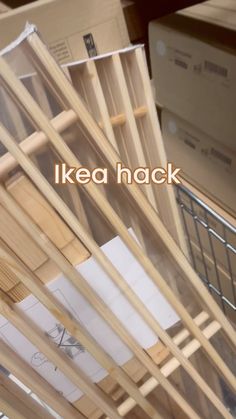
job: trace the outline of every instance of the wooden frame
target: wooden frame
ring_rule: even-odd
[[[64,398],[44,379],[9,347],[8,345],[1,340],[0,343],[0,359],[1,365],[9,371],[21,381],[25,385],[29,388],[42,400],[63,417],[67,417],[71,419],[75,418],[78,419],[84,419],[84,416],[81,414]]]
[[[0,375],[0,409],[6,413],[10,418],[23,419],[23,418],[30,419],[34,417],[38,419],[45,417],[47,419],[51,419],[54,417],[48,412],[46,412],[44,408],[39,405],[36,401],[9,378],[1,372]]]
[[[1,239],[1,266],[8,266],[8,274],[18,278],[46,307],[60,318],[66,328],[76,335],[78,333],[86,347],[126,391],[131,398],[117,409],[104,392],[94,386],[80,370],[74,368],[69,361],[47,342],[35,325],[31,324],[14,305],[7,295],[1,292],[0,312],[7,318],[31,341],[45,353],[48,358],[53,360],[67,376],[87,394],[107,416],[114,418],[123,417],[137,402],[150,417],[157,418],[162,417],[145,397],[159,383],[188,417],[195,418],[201,417],[166,377],[180,365],[190,375],[200,391],[207,397],[224,418],[231,418],[230,414],[220,399],[188,359],[200,347],[205,351],[215,368],[225,378],[232,388],[236,388],[235,377],[208,339],[222,329],[234,345],[235,331],[206,291],[181,251],[163,225],[155,211],[139,188],[134,185],[124,185],[130,200],[134,202],[142,215],[152,228],[154,234],[162,243],[172,270],[181,270],[184,278],[191,286],[197,298],[208,313],[203,312],[194,319],[168,285],[163,277],[153,264],[147,254],[130,235],[125,225],[109,203],[106,196],[93,184],[84,185],[84,189],[160,290],[176,311],[187,328],[173,339],[168,335],[124,280],[120,274],[105,256],[82,222],[76,217],[47,181],[27,155],[30,154],[48,141],[68,165],[80,168],[80,163],[61,137],[60,131],[75,121],[82,125],[86,130],[93,145],[103,156],[109,166],[115,169],[115,164],[120,158],[111,144],[88,111],[68,80],[57,66],[34,31],[25,40],[24,48],[44,80],[49,83],[69,108],[50,121],[23,85],[15,76],[2,57],[0,61],[0,74],[3,85],[10,93],[16,103],[34,123],[39,131],[18,145],[3,125],[0,126],[0,140],[10,153],[0,158],[6,165],[2,173],[19,164],[51,206],[59,213],[74,234],[96,259],[116,285],[121,289],[127,299],[166,346],[174,357],[160,369],[125,329],[119,321],[66,258],[59,246],[55,243],[42,225],[38,227],[25,207],[21,208],[1,185],[0,190],[0,201],[3,206],[37,245],[57,266],[105,319],[131,350],[153,377],[139,390],[136,385],[93,340],[79,324],[73,322],[47,291],[31,268],[26,266]],[[143,143],[149,131],[152,135],[159,130],[154,113],[154,108],[141,50],[136,48],[128,57],[115,54],[111,57],[111,63],[117,82],[121,84],[122,94],[119,99],[125,107],[124,117],[118,117],[127,123],[129,132],[135,138],[141,138]],[[137,101],[144,100],[143,91],[135,98],[130,73],[140,78],[149,93],[145,105],[146,110],[140,118],[148,118],[136,127],[132,109]],[[104,119],[101,123],[108,135],[112,136],[112,128],[117,122],[106,110]],[[181,350],[178,346],[190,333],[194,339]],[[166,205],[174,200],[172,193],[162,190]],[[150,187],[145,192],[154,206],[155,193]],[[207,318],[211,322],[203,331],[200,326]],[[177,224],[173,227],[177,238],[180,231]],[[164,148],[161,152],[160,162],[164,162]],[[142,144],[139,155],[144,156]],[[143,108],[139,102],[137,109]],[[130,59],[132,65],[129,71],[129,64]],[[100,95],[99,100],[105,105]],[[172,217],[170,211],[167,217]]]

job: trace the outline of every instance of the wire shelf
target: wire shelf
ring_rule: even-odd
[[[221,307],[224,313],[236,324],[236,228],[221,216],[213,210],[183,185],[176,186],[177,196],[177,201],[180,209],[193,266],[196,271],[210,292]]]

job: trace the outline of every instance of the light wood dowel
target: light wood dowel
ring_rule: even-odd
[[[121,417],[118,413],[116,408],[111,399],[96,386],[73,361],[60,350],[54,343],[49,340],[36,324],[31,321],[26,315],[13,304],[7,295],[0,291],[0,310],[1,314],[29,340],[41,352],[45,355],[48,360],[58,367],[61,372],[83,392],[89,396],[101,409],[105,413],[112,419],[120,419]]]
[[[44,234],[44,250],[47,246],[47,252],[58,265],[61,266],[61,270],[72,280],[74,284],[85,296],[97,310],[100,308],[100,313],[103,317],[113,328],[147,368],[162,384],[165,389],[188,414],[191,410],[191,415],[198,417],[193,410],[185,400],[167,380],[163,378],[154,362],[146,355],[142,349],[131,336],[126,332],[124,328],[115,316],[110,311],[107,317],[107,308],[104,309],[104,304],[96,295],[87,284],[85,280],[81,287],[81,280],[84,280],[79,274],[57,250],[55,247],[51,248],[51,244]],[[123,279],[96,244],[79,223],[72,213],[37,169],[27,156],[23,154],[19,147],[13,141],[13,149],[17,151],[21,156],[19,163],[26,169],[26,171],[33,180],[36,180],[34,174],[41,181],[36,183],[43,194],[48,198],[50,202],[54,205],[54,200],[50,199],[54,197],[56,202],[59,202],[62,207],[59,211],[63,217],[64,212],[68,214],[70,222],[69,223],[74,230],[75,234],[80,234],[81,229],[83,230],[84,236],[89,245],[88,248],[92,246],[95,253],[101,256],[97,259],[102,262],[107,261],[109,268],[107,271],[108,275],[112,277],[111,272],[114,271],[117,284]],[[0,134],[4,132],[6,133],[3,127],[0,127]],[[71,225],[71,220],[75,221]],[[38,239],[42,236],[39,234]],[[29,168],[31,172],[27,172]],[[48,193],[44,194],[46,190]]]
[[[64,418],[73,419],[85,419],[85,417],[81,414],[63,397],[43,378],[31,367],[10,348],[4,341],[0,340],[0,364],[17,378],[25,385],[43,401],[49,406],[56,412]]]
[[[140,314],[147,322],[156,334],[161,338],[163,342],[177,358],[181,364],[192,377],[195,382],[215,406],[225,417],[229,417],[227,410],[204,380],[188,360],[183,355],[175,343],[163,329],[157,321],[146,308],[144,305],[132,290],[127,285],[122,278],[120,281],[123,285],[122,291],[128,298],[131,303]],[[41,240],[41,232],[33,223],[29,217],[25,214],[8,194],[1,185],[0,188],[0,202],[2,201],[5,205],[8,211],[12,214],[14,214],[17,220],[28,233],[41,247],[45,249],[45,240]],[[36,287],[37,281],[30,281],[25,275],[21,276],[21,280],[36,296],[40,296],[39,290],[31,287]],[[52,246],[54,245],[48,241],[47,245],[56,253],[56,249]],[[111,366],[106,364],[105,368],[110,370],[114,369],[115,365]],[[75,325],[70,327],[70,331],[75,329]],[[86,345],[86,341],[81,343]],[[0,254],[1,256],[1,249]]]
[[[0,410],[6,415],[13,419],[19,419],[23,418],[28,419],[53,419],[53,417],[47,410],[31,397],[31,395],[26,393],[22,388],[3,373],[1,371],[0,376]]]
[[[160,287],[163,292],[172,304],[181,315],[182,318],[186,323],[208,353],[218,367],[232,385],[234,381],[226,366],[210,344],[204,337],[198,328],[195,327],[193,320],[179,302],[175,298],[167,286],[165,287],[163,280],[147,258],[146,259],[138,245],[135,245],[134,241],[130,238],[128,233],[118,218],[114,219],[114,215],[107,203],[97,192],[96,188],[91,187],[89,193],[95,197],[96,197],[97,203],[105,211],[106,208],[106,216],[113,220],[113,225],[117,225],[117,230],[126,243],[138,259],[144,261],[142,262],[149,274]],[[142,209],[145,202],[147,202],[137,188],[133,187],[131,191],[132,195]],[[44,130],[53,143],[53,138],[58,141],[59,138],[53,130],[51,132],[48,124],[47,126],[47,121],[41,119],[41,128],[44,124]],[[67,153],[68,161],[71,164],[74,158],[73,154]],[[68,150],[63,148],[61,142],[58,147],[58,149],[64,155],[64,151],[68,152]],[[97,128],[96,124],[89,129],[94,135]],[[111,272],[111,266],[107,266],[103,259],[103,266],[107,267],[108,272]],[[110,153],[110,160],[113,161],[112,153]],[[89,119],[85,125],[85,126],[89,125]],[[78,228],[74,227],[79,235]],[[166,231],[163,227],[163,235]],[[96,134],[97,136],[100,132],[99,130]],[[31,116],[33,116],[33,112],[31,112]],[[87,115],[83,118],[87,119]],[[158,218],[154,219],[159,221]],[[83,114],[82,111],[80,116]],[[146,211],[144,211],[146,216]],[[4,75],[5,79],[6,75]],[[30,110],[28,110],[29,114]],[[88,241],[87,236],[86,239]]]
[[[46,135],[42,131],[34,133],[23,140],[20,144],[20,146],[25,153],[29,155],[37,151],[41,148],[48,143],[48,139]],[[77,116],[73,110],[69,110],[67,111],[63,111],[58,115],[51,120],[52,125],[58,133],[62,133],[64,131],[68,128],[78,120]],[[5,178],[8,173],[15,168],[16,168],[18,163],[10,153],[7,153],[0,157],[0,179]],[[111,123],[114,127],[114,125],[118,125],[117,120],[126,122],[125,121],[123,113],[122,115],[111,117]],[[142,117],[145,111],[142,107],[134,110],[134,115],[138,114],[137,117]],[[100,126],[103,128],[103,124],[101,122]]]
[[[129,234],[126,228],[107,201],[104,198],[94,184],[91,183],[84,186],[92,198],[111,223],[135,256],[175,309],[196,338],[200,341],[202,346],[215,366],[224,376],[232,388],[236,390],[236,379],[221,357],[195,324],[187,311],[175,295],[136,242]],[[61,92],[62,96],[66,95],[66,99],[79,116],[81,121],[90,133],[92,138],[95,138],[102,152],[108,159],[115,168],[115,163],[119,158],[99,127],[88,112],[59,67],[57,67],[53,60],[35,33],[27,39],[40,57],[46,69],[50,67],[50,72],[53,76],[58,88]],[[4,81],[13,92],[35,122],[46,134],[58,152],[67,164],[73,167],[81,167],[79,162],[50,124],[48,120],[26,90],[16,78],[7,64],[1,59],[1,68],[0,72]],[[207,299],[209,311],[214,305],[214,299],[209,306],[209,300],[211,296],[207,294],[204,286],[180,250],[175,244],[153,209],[137,186],[125,184],[132,197],[134,198],[138,206],[143,212],[148,220],[152,223],[154,229],[157,233],[157,226],[162,229],[161,240],[163,241],[165,237],[169,237],[171,243],[166,247],[171,254],[174,245],[189,269],[190,282],[202,297],[204,303]],[[231,341],[235,336],[235,331],[216,304],[216,310],[213,310],[224,330],[229,334],[229,330],[232,330]],[[111,276],[111,265],[102,257],[100,262]],[[73,230],[75,227],[77,234],[81,235],[81,228],[78,233],[78,224],[72,228],[71,221],[67,220]],[[4,142],[11,140],[4,135],[4,130],[2,127]],[[15,144],[11,150],[13,155],[17,147]],[[193,273],[196,278],[194,281],[190,281]],[[48,199],[52,201],[52,191]],[[150,207],[150,211],[147,211],[147,207]],[[71,220],[71,214],[68,215]],[[64,88],[61,90],[63,84]]]
[[[192,287],[211,313],[221,325],[232,344],[236,347],[236,332],[219,307],[212,297],[207,293],[205,287],[180,249],[176,244],[160,220],[158,216],[138,187],[134,184],[123,184],[127,189],[141,211],[149,222],[157,236],[162,242],[176,264],[184,274],[184,278]],[[86,109],[76,93],[62,72],[48,52],[47,48],[40,40],[36,33],[32,33],[27,39],[29,47],[36,55],[39,59],[45,71],[53,75],[54,82],[62,97],[68,102],[79,117],[81,122],[87,129],[99,150],[115,170],[117,160],[119,162],[119,157],[106,138],[104,134]],[[16,92],[16,86],[15,79],[9,76],[10,67],[7,67],[4,77],[5,82]],[[219,369],[222,364],[222,360],[220,360],[218,355],[215,350],[214,356],[210,355]],[[229,370],[227,374],[230,382],[234,389],[236,388],[235,380]],[[208,341],[203,338],[204,343],[203,346],[209,352],[211,346]],[[197,339],[201,338],[201,333],[192,324]],[[29,104],[25,102],[25,107],[29,108]],[[184,319],[188,314],[186,312],[186,316],[180,316]],[[226,372],[221,371],[224,376]]]
[[[146,396],[152,392],[159,384],[154,378],[150,378],[144,383],[140,387],[140,392]],[[180,365],[176,359],[172,358],[160,369],[166,377],[172,374]],[[187,358],[191,357],[200,347],[198,340],[194,339],[185,346],[182,351]],[[207,339],[209,339],[215,335],[220,329],[220,325],[216,321],[212,321],[203,331],[203,332]],[[134,402],[131,398],[127,398],[118,408],[119,413],[123,416],[127,414],[131,410],[135,407],[136,404]],[[228,412],[229,417],[233,418],[229,412]]]
[[[141,396],[136,385],[129,377],[97,343],[87,331],[82,327],[78,321],[69,316],[67,311],[49,291],[43,286],[41,282],[34,273],[27,269],[8,247],[7,247],[0,238],[0,266],[3,261],[13,273],[52,314],[60,322],[61,322],[68,332],[84,346],[104,369],[105,368],[108,372],[140,406],[151,418],[160,419],[161,417],[156,411],[148,400]]]

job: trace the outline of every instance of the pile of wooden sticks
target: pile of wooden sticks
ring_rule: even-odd
[[[133,48],[65,67],[63,72],[57,65],[35,31],[32,27],[17,46],[35,69],[28,76],[16,74],[7,53],[0,58],[0,78],[1,92],[8,115],[7,122],[2,119],[0,127],[0,142],[4,146],[0,162],[0,209],[1,213],[0,236],[0,313],[62,372],[85,395],[72,405],[3,341],[0,344],[0,363],[63,418],[137,417],[164,418],[232,417],[224,398],[224,391],[220,383],[225,382],[232,393],[236,388],[235,378],[229,364],[231,350],[236,348],[236,333],[195,273],[190,264],[172,187],[165,185],[161,186],[126,184],[122,185],[122,197],[113,196],[111,187],[107,189],[91,183],[81,186],[82,192],[75,186],[55,189],[52,178],[53,166],[56,158],[70,166],[79,168],[83,162],[92,167],[102,161],[111,171],[115,170],[117,161],[121,161],[133,168],[141,166],[166,166],[166,159],[142,47]],[[171,333],[165,331],[99,247],[117,234],[181,319],[181,329]],[[123,366],[119,366],[78,321],[69,315],[66,309],[48,290],[46,284],[61,272],[97,311],[133,353],[133,359]],[[91,256],[91,254],[159,339],[159,343],[148,351],[144,350],[74,267]],[[58,348],[21,311],[15,303],[25,298],[29,294],[33,294],[74,338],[78,340],[109,374],[101,383],[95,384]],[[13,418],[52,417],[3,376],[0,392],[0,408]],[[153,261],[147,236],[151,237],[154,248],[159,250],[164,266],[164,271],[158,269]],[[187,288],[194,301],[183,302],[182,286]],[[137,237],[137,242],[128,232],[131,225]],[[124,208],[127,200],[131,209],[129,213]],[[91,201],[94,211],[88,206]],[[224,356],[220,350],[224,346]]]

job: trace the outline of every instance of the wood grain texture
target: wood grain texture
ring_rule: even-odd
[[[101,409],[105,413],[112,419],[120,419],[121,417],[118,413],[114,404],[96,385],[92,383],[90,379],[85,375],[81,369],[77,366],[59,349],[52,343],[38,327],[35,323],[31,322],[10,300],[7,296],[0,292],[0,313],[13,325],[46,356],[48,360],[58,367],[65,376],[86,394],[94,400]]]
[[[136,257],[141,260],[144,268],[170,302],[185,323],[200,342],[217,369],[225,376],[232,388],[236,389],[236,382],[235,378],[230,370],[208,340],[203,335],[185,308],[167,285],[165,281],[156,270],[148,258],[143,253],[128,233],[126,229],[103,196],[100,195],[95,185],[90,183],[84,186],[98,206]],[[79,116],[81,122],[86,128],[95,144],[96,145],[115,171],[116,163],[119,157],[96,123],[88,112],[70,84],[48,53],[45,47],[41,42],[35,33],[29,36],[28,41],[29,45],[40,59],[45,71],[53,75],[54,82],[61,94]],[[212,311],[214,316],[218,319],[231,341],[236,340],[236,333],[215,302],[212,299],[212,303],[209,307],[209,298],[211,297],[206,294],[204,286],[181,251],[167,231],[154,210],[140,190],[135,184],[124,184],[127,190],[150,224],[178,266],[187,270],[189,282],[197,293]],[[16,81],[5,74],[4,78],[12,88],[40,129],[43,129],[58,152],[62,156],[67,164],[73,167],[80,167],[80,163],[65,145],[58,134],[53,130],[45,116],[39,113],[39,109],[33,104],[31,99]],[[110,276],[111,274],[111,265],[108,270]],[[107,265],[103,260],[103,266]]]
[[[41,284],[40,280],[18,260],[6,245],[0,240],[0,252],[1,260],[5,260],[5,262],[14,276],[17,275],[19,279],[30,291],[52,314],[66,329],[69,333],[83,345],[105,370],[107,370],[110,374],[128,394],[130,394],[149,416],[154,419],[160,419],[161,417],[152,406],[147,399],[141,396],[136,385],[133,381],[113,360],[103,349],[78,321],[72,318],[62,304],[59,304],[56,298]]]
[[[6,184],[7,189],[17,202],[36,223],[45,234],[47,234],[50,239],[59,249],[61,249],[74,239],[74,235],[62,220],[56,212],[45,199],[26,176],[18,173],[15,177],[10,179]]]
[[[53,419],[53,416],[44,408],[7,376],[0,371],[0,409],[7,415],[11,418],[18,419],[23,419],[21,418],[30,419],[34,418],[37,419]]]
[[[162,242],[170,256],[176,265],[183,273],[186,280],[190,284],[196,295],[208,308],[214,317],[218,320],[229,339],[235,347],[236,345],[236,333],[232,326],[212,298],[206,292],[204,286],[182,252],[164,226],[161,222],[158,216],[138,187],[134,184],[123,184],[128,192],[143,214],[155,233],[158,239]],[[107,139],[92,117],[88,112],[68,81],[48,53],[48,51],[38,38],[37,34],[33,33],[28,38],[28,42],[29,46],[40,59],[44,72],[53,73],[54,85],[56,85],[62,96],[70,104],[72,109],[80,116],[80,120],[90,134],[95,146],[99,148],[100,152],[113,168],[115,170],[117,160],[119,158]],[[185,323],[190,327],[195,337],[201,341],[203,347],[216,366],[227,379],[231,386],[236,389],[236,381],[231,372],[210,343],[204,337],[194,323],[192,319],[187,312],[174,295],[171,296],[172,304],[176,309]],[[65,149],[56,134],[51,129],[43,118],[37,118],[37,121],[40,126],[44,125],[44,131],[48,133],[51,141],[62,155],[65,161],[72,166],[80,167],[78,160]],[[97,205],[101,205],[103,213],[116,225],[116,229],[120,232],[121,230],[118,226],[118,219],[115,223],[111,208],[107,208],[106,212],[105,203],[101,196],[96,201]],[[29,112],[35,120],[36,116],[29,107],[29,103],[24,98],[25,94],[20,94],[20,86],[16,89],[16,82],[11,85],[16,95],[17,90]],[[159,277],[158,283],[165,295],[170,297],[170,290],[164,291],[165,286],[163,281],[161,286]],[[151,277],[155,280],[154,269],[150,267],[149,272]],[[91,196],[95,199],[95,191],[91,192]],[[12,84],[10,78],[8,77],[8,85]],[[94,185],[89,185],[90,191]],[[148,260],[145,263],[147,269]],[[210,298],[211,304],[208,303]],[[6,81],[6,74],[4,78]]]
[[[29,237],[25,232],[8,213],[0,204],[0,217],[1,221],[0,226],[0,235],[6,242],[23,261],[33,270],[37,269],[39,267],[47,260],[47,256],[45,254]]]
[[[6,146],[53,207],[57,210],[76,236],[82,241],[106,272],[119,287],[147,323],[162,340],[178,362],[191,376],[203,393],[207,396],[225,419],[230,417],[229,412],[217,397],[212,389],[190,362],[184,352],[180,350],[173,339],[166,333],[143,305],[131,289],[127,287],[123,279],[73,214],[40,174],[32,163],[15,143],[4,127],[0,127],[2,142]],[[210,358],[212,363],[221,373],[232,387],[235,388],[235,380],[231,372],[226,364],[209,341],[208,337],[203,333],[183,305],[178,299],[145,253],[138,244],[129,234],[126,227],[104,196],[95,185],[91,184],[84,188],[104,215],[142,266],[174,308],[197,342]],[[53,74],[53,82],[64,99],[72,108],[89,134],[91,142],[97,147],[110,166],[114,168],[118,157],[115,151],[109,143],[97,124],[89,114],[81,101],[40,42],[35,33],[28,38],[29,44],[41,62],[40,67],[45,78]],[[134,185],[124,185],[130,197],[152,228],[157,239],[161,240],[171,262],[176,269],[180,268],[195,291],[196,298],[201,298],[205,305],[209,299],[204,288],[185,258],[159,219],[156,213],[138,187]],[[0,73],[4,82],[14,93],[36,125],[45,135],[68,165],[79,167],[80,162],[64,143],[61,137],[22,86],[14,77],[5,63],[1,61]],[[151,359],[147,356],[113,316],[109,317],[109,322],[119,335],[134,353],[143,365],[162,386],[173,400],[177,403],[184,413],[191,417],[199,417],[187,400],[177,391]],[[77,288],[81,290],[91,303],[95,304],[99,312],[108,321],[106,308],[92,291],[84,284],[83,280],[52,243],[35,237],[35,225],[29,228],[25,227],[27,232],[39,246],[46,245],[47,253],[68,276]],[[235,335],[230,335],[233,330],[222,314],[212,302],[209,308],[209,312],[216,320],[214,324],[216,332],[221,327],[234,343]],[[22,216],[17,221],[25,225],[25,221]],[[2,190],[3,199],[9,203],[4,195]]]
[[[4,342],[0,339],[0,362],[2,366],[10,372],[25,385],[42,400],[48,405],[56,412],[64,418],[73,419],[85,419],[85,417],[76,409],[64,398],[43,378],[18,355]]]

